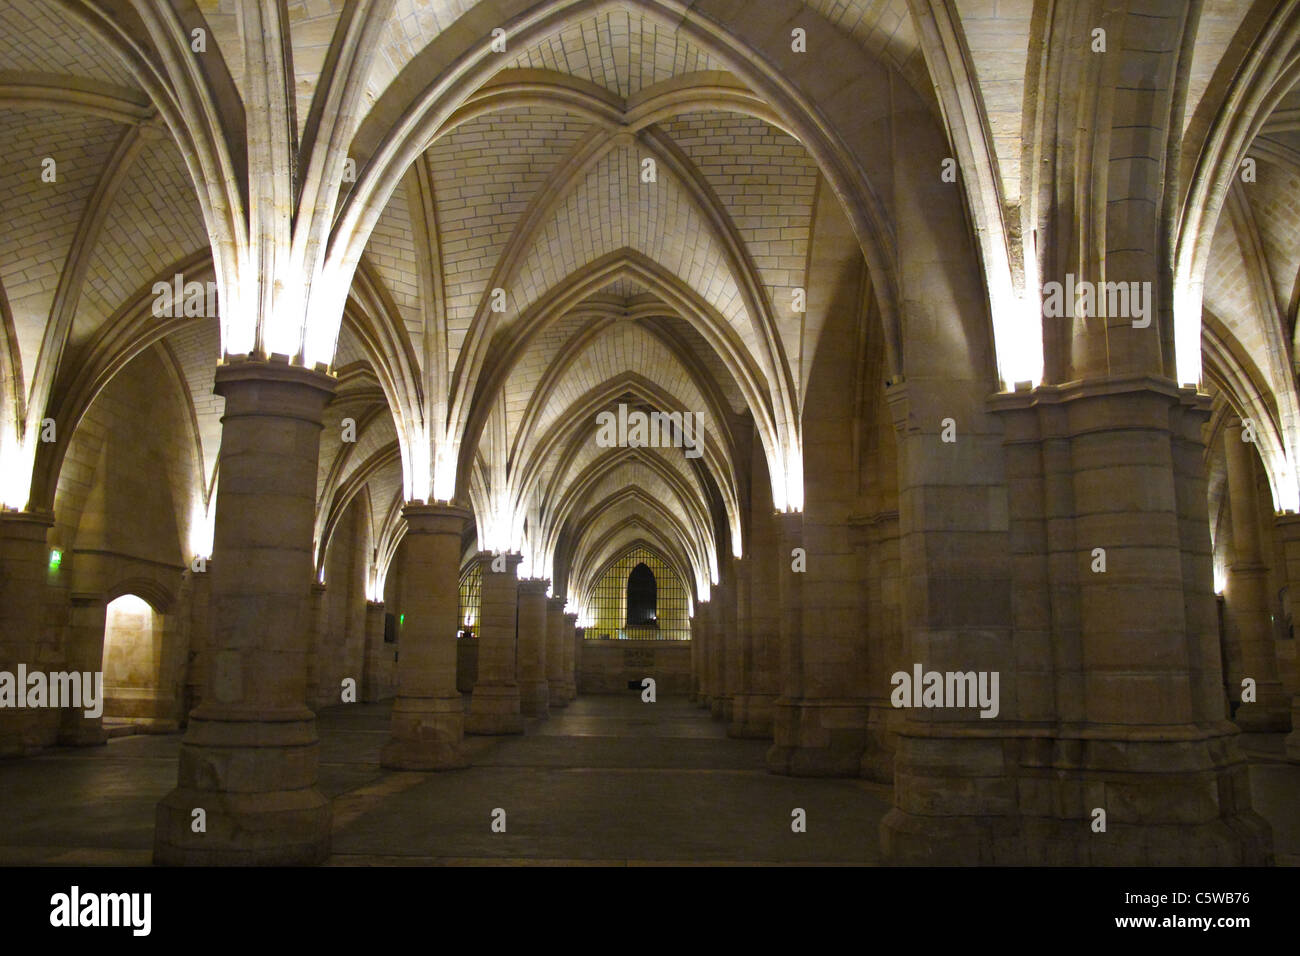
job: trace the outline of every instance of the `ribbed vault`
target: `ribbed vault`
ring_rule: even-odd
[[[404,502],[452,498],[472,505],[480,547],[526,551],[525,572],[564,583],[575,600],[616,551],[638,538],[666,557],[701,594],[730,555],[745,555],[751,448],[764,457],[778,511],[801,502],[807,377],[841,294],[867,268],[860,295],[881,330],[886,376],[904,371],[897,182],[907,164],[867,147],[875,118],[850,132],[827,121],[844,96],[883,111],[905,101],[912,127],[942,126],[963,174],[954,195],[974,224],[1002,364],[1013,349],[1039,346],[1006,316],[1035,299],[1039,277],[1030,249],[1041,188],[1025,136],[1043,146],[1072,119],[1039,110],[1063,72],[1049,27],[1015,7],[894,0],[773,4],[782,42],[763,48],[757,22],[719,31],[710,6],[636,0],[487,6],[463,0],[288,1],[262,20],[232,4],[13,0],[0,11],[0,130],[9,160],[0,172],[0,451],[5,505],[51,507],[71,437],[104,387],[135,358],[156,346],[179,381],[198,469],[190,494],[201,554],[220,471],[221,398],[212,394],[214,362],[235,343],[284,347],[295,361],[327,360],[340,379],[322,434],[315,540],[318,573],[350,508],[363,511],[371,594],[379,594],[404,532]],[[1170,242],[1178,309],[1196,306],[1206,388],[1226,407],[1255,422],[1276,508],[1296,506],[1300,411],[1293,369],[1300,294],[1296,204],[1285,199],[1300,172],[1300,101],[1294,5],[1257,3],[1203,10],[1186,69],[1176,199],[1186,209]],[[623,407],[645,415],[700,415],[699,458],[676,448],[599,447],[597,417]],[[155,315],[156,286],[175,278],[220,288],[220,315]],[[822,80],[783,75],[772,59],[788,46],[789,21],[805,28],[826,66]],[[252,28],[285,42],[253,71],[246,64]],[[249,160],[295,153],[293,180],[281,182]],[[257,97],[289,123],[285,134],[245,108]],[[207,30],[208,53],[189,58],[192,29]],[[43,419],[58,422],[58,441],[36,441]],[[57,181],[39,181],[44,158],[57,158]],[[852,95],[835,57],[855,62]],[[495,28],[505,29],[505,52],[487,50]],[[278,277],[269,299],[257,291],[260,276]]]

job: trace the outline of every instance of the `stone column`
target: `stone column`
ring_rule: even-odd
[[[195,575],[187,571],[182,573],[176,599],[165,609],[161,651],[158,660],[158,719],[152,724],[153,732],[170,733],[184,729],[187,722],[188,706],[185,693],[186,672],[192,659],[194,581]]]
[[[482,568],[481,609],[478,639],[478,677],[471,696],[470,712],[466,720],[467,733],[486,735],[517,734],[524,731],[516,664],[518,578],[515,571],[522,560],[521,554],[492,555],[484,552],[478,558]],[[502,571],[493,571],[493,562],[505,567]]]
[[[193,574],[190,601],[190,646],[182,692],[181,719],[187,725],[189,713],[201,702],[206,685],[209,666],[211,634],[211,596],[210,587],[212,562],[207,560],[205,572]]]
[[[692,609],[692,613],[689,619],[690,635],[690,671],[688,699],[694,704],[699,703],[700,691],[700,643],[697,623],[699,618],[699,608],[697,603]]]
[[[800,751],[806,747],[816,750],[822,741],[807,741],[804,731],[803,634],[803,590],[804,572],[794,570],[793,549],[803,547],[803,516],[801,512],[778,514],[779,556],[777,570],[780,607],[779,636],[781,650],[780,695],[774,703],[774,742],[767,755],[767,766],[773,772],[799,775],[807,773],[814,768],[802,766],[799,759]],[[814,719],[812,729],[818,728]]]
[[[61,669],[81,673],[102,674],[104,645],[106,626],[106,601],[101,593],[73,593],[70,598],[70,618],[65,663]],[[85,715],[85,707],[64,708],[58,742],[66,746],[88,746],[105,744],[108,738],[103,728],[103,684],[101,678],[100,685],[99,715],[91,717]]]
[[[1284,556],[1284,579],[1286,583],[1287,599],[1294,625],[1300,626],[1300,514],[1283,514],[1275,518],[1277,532]],[[1291,699],[1291,713],[1292,729],[1285,740],[1285,752],[1289,762],[1300,763],[1300,693]]]
[[[721,606],[724,651],[722,671],[723,691],[723,703],[721,717],[729,726],[734,718],[736,697],[741,692],[742,666],[742,641],[740,633],[740,617],[739,607],[741,599],[738,577],[739,563],[734,557],[728,569],[726,599]]]
[[[698,658],[698,690],[695,703],[705,709],[711,709],[710,701],[712,689],[710,657],[712,652],[709,628],[710,613],[709,609],[711,601],[698,601],[695,605],[695,613],[692,624],[692,639],[699,643]]]
[[[737,580],[741,589],[741,691],[735,699],[735,713],[727,735],[740,738],[771,739],[773,735],[773,708],[776,697],[775,686],[778,670],[771,659],[777,648],[776,619],[768,611],[772,604],[770,591],[774,591],[769,582],[773,555],[767,554],[760,558],[755,551],[755,557],[748,557],[738,562]]]
[[[1242,675],[1235,675],[1230,690],[1235,700],[1241,701],[1241,677],[1255,680],[1256,701],[1241,704],[1234,715],[1235,723],[1247,732],[1284,732],[1290,729],[1290,702],[1281,685],[1274,646],[1269,596],[1268,569],[1263,560],[1258,524],[1258,506],[1254,471],[1251,459],[1255,454],[1252,445],[1242,439],[1242,425],[1239,419],[1225,427],[1224,438],[1234,561],[1229,568],[1225,590],[1225,604],[1241,654]]]
[[[991,514],[1007,509],[1009,538],[976,538],[941,508],[940,487],[900,487],[900,528],[906,661],[941,674],[972,671],[999,678],[995,714],[976,707],[904,706],[895,759],[895,806],[882,822],[882,848],[890,862],[918,863],[957,856],[972,863],[1083,865],[1261,865],[1271,860],[1269,827],[1251,808],[1249,772],[1223,711],[1200,428],[1208,416],[1208,400],[1149,375],[1046,387],[989,399],[1003,417],[1007,488],[986,494]],[[922,474],[922,464],[969,452],[945,450],[929,433],[901,428],[900,476]],[[1098,809],[1105,811],[1105,833],[1089,826]],[[992,627],[1005,611],[1011,629]],[[1006,567],[1010,581],[993,579]]]
[[[51,661],[40,656],[47,578],[50,573],[46,533],[53,523],[52,516],[23,512],[0,512],[0,670],[17,676],[19,663],[29,670],[47,670]],[[29,755],[55,743],[60,719],[57,712],[5,707],[0,709],[0,757]],[[26,688],[18,688],[17,692],[25,695]]]
[[[317,580],[312,580],[308,594],[305,599],[306,637],[307,651],[306,664],[305,703],[311,710],[318,710],[330,703],[328,682],[330,677],[329,659],[326,643],[327,615],[326,585]],[[336,695],[332,702],[339,702]]]
[[[549,717],[549,689],[547,673],[547,603],[546,592],[551,582],[545,579],[526,579],[518,582],[518,676],[521,712],[525,717]]]
[[[564,693],[565,686],[563,676],[564,670],[566,637],[571,631],[565,620],[564,607],[566,602],[564,597],[558,596],[547,599],[546,640],[546,665],[549,708],[566,708],[570,700]]]
[[[563,676],[563,693],[570,702],[578,697],[577,680],[577,669],[580,653],[578,649],[583,638],[583,629],[577,627],[577,613],[564,613],[566,627],[563,640],[565,660]]]
[[[363,673],[360,699],[364,702],[376,702],[391,696],[392,653],[384,641],[385,617],[385,606],[383,602],[367,601],[365,616],[365,640]]]
[[[160,864],[248,864],[297,865],[321,862],[329,853],[331,806],[317,788],[318,746],[315,715],[305,706],[306,628],[303,612],[313,573],[312,551],[322,413],[337,384],[329,375],[275,361],[241,360],[217,368],[215,391],[225,398],[211,587],[212,632],[207,685],[202,703],[193,711],[180,751],[178,785],[158,806],[154,860]],[[206,832],[193,832],[194,809],[205,812]]]
[[[404,619],[398,663],[398,695],[392,710],[391,739],[382,752],[381,763],[386,768],[409,770],[445,770],[469,766],[463,743],[465,722],[462,699],[456,687],[457,622],[459,606],[459,563],[462,533],[472,514],[466,509],[444,504],[408,504],[402,511],[408,528],[403,546],[405,566],[401,602]]]
[[[735,587],[735,599],[732,604],[733,628],[735,632],[734,663],[734,672],[731,677],[729,710],[726,715],[728,736],[742,736],[738,731],[744,722],[747,702],[751,688],[750,677],[752,673],[753,643],[750,619],[749,584],[751,563],[748,559],[732,557],[732,577]]]
[[[720,582],[714,589],[709,603],[711,648],[710,662],[711,668],[710,680],[712,689],[709,705],[711,717],[716,720],[723,720],[728,700],[726,684],[727,633],[724,606],[731,598],[726,585]]]
[[[865,591],[865,614],[867,630],[868,733],[861,761],[861,776],[875,781],[892,784],[897,724],[902,715],[900,711],[892,707],[889,694],[891,674],[909,669],[902,657],[902,625],[899,600],[898,512],[885,512],[880,514],[852,517],[850,538]]]

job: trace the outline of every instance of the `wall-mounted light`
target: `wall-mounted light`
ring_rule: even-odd
[[[49,571],[59,571],[63,557],[63,552],[57,548],[50,549],[49,566]]]

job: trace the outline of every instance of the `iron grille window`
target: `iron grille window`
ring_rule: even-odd
[[[608,566],[593,589],[591,605],[595,624],[585,632],[586,638],[684,640],[690,639],[687,593],[679,577],[659,554],[643,546],[635,546]],[[646,609],[653,601],[653,619],[648,619]]]
[[[482,565],[476,560],[472,560],[461,576],[459,586],[459,610],[458,627],[465,636],[476,636],[481,607]]]

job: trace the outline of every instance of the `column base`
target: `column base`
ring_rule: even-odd
[[[102,724],[102,718],[89,718],[79,717],[74,720],[66,722],[60,730],[57,743],[61,746],[80,747],[106,745],[109,738]]]
[[[1291,715],[1293,731],[1285,738],[1285,753],[1289,762],[1300,763],[1300,695],[1293,697]]]
[[[709,705],[710,713],[713,720],[723,720],[729,700],[730,699],[722,695],[711,697]]]
[[[170,793],[157,805],[154,862],[158,865],[260,865],[281,866],[317,864],[329,856],[332,815],[330,801],[314,788],[253,793],[229,793],[180,787]],[[206,832],[194,832],[194,809],[204,809]]]
[[[899,735],[895,806],[881,823],[881,840],[887,862],[906,865],[1217,866],[1271,865],[1273,839],[1269,825],[1251,809],[1248,768],[1229,733],[1197,740],[1185,728],[1169,728],[1184,738],[1161,741],[1087,738],[925,737]],[[1106,810],[1105,832],[1094,832],[1098,808]]]
[[[779,698],[774,703],[774,746],[768,750],[766,761],[769,771],[781,775],[818,777],[858,777],[861,772],[862,757],[868,743],[868,707],[865,701]]]
[[[521,714],[526,717],[545,718],[549,716],[549,707],[550,693],[548,681],[519,681],[520,706]]]
[[[178,732],[181,728],[179,721],[172,719],[138,718],[118,718],[114,715],[108,715],[116,719],[122,720],[135,728],[135,732],[141,734],[155,734],[164,735]]]
[[[711,696],[707,693],[701,693],[696,700],[696,706],[707,710],[711,710]]]
[[[736,696],[733,700],[733,713],[727,729],[727,735],[734,738],[751,739],[773,739],[775,694],[748,694]]]
[[[359,690],[359,698],[362,703],[376,703],[395,698],[391,686],[391,682],[376,679],[363,682]]]
[[[1257,702],[1240,704],[1233,716],[1233,721],[1243,732],[1256,733],[1285,733],[1291,730],[1293,725],[1291,704],[1284,693],[1280,683],[1259,684]]]
[[[1071,822],[1034,819],[1018,821],[1014,818],[951,818],[916,816],[894,809],[882,821],[882,848],[889,865],[946,866],[1267,866],[1273,863],[1269,825],[1253,813],[1202,824],[1135,826],[1109,825],[1106,833],[1092,833],[1087,819]]]
[[[390,741],[381,750],[381,766],[387,769],[414,771],[430,771],[460,769],[470,766],[470,760],[464,749],[463,740],[465,717],[461,698],[458,694],[455,698],[398,698],[393,704]]]
[[[165,865],[301,865],[319,862],[329,854],[332,805],[316,788],[319,748],[314,715],[301,706],[255,713],[202,704],[192,714],[181,746],[177,787],[158,804],[154,862]],[[205,832],[194,832],[194,809],[205,810]]]
[[[17,758],[35,755],[58,743],[61,716],[59,709],[15,709],[5,708],[0,710],[0,758]]]
[[[562,681],[551,680],[547,682],[549,706],[551,709],[567,707],[571,700],[564,695],[564,686]]]
[[[521,712],[519,688],[517,684],[488,684],[478,683],[472,693],[469,713],[465,718],[465,733],[477,735],[498,735],[521,734],[525,731]]]
[[[867,745],[860,762],[860,775],[865,779],[893,785],[897,734],[888,726],[898,713],[889,703],[882,701],[870,703],[868,714]]]

